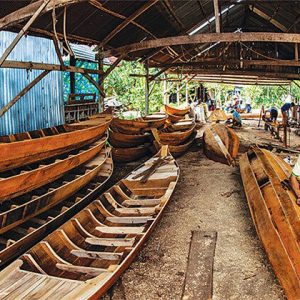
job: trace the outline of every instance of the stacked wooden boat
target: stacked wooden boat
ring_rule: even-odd
[[[167,121],[169,122],[167,123],[176,123],[185,118],[185,115],[189,113],[190,108],[189,107],[185,107],[180,109],[181,108],[176,108],[166,105],[164,105],[164,109],[168,117]]]
[[[239,138],[233,130],[227,126],[223,124],[213,124],[204,131],[203,138],[203,149],[206,156],[211,159],[215,161],[230,165],[235,165],[235,160],[238,154],[239,144]]]
[[[99,299],[117,279],[133,260],[161,217],[164,210],[169,201],[177,182],[179,174],[179,168],[165,146],[159,153],[100,196],[76,215],[34,246],[13,263],[0,273],[1,283],[1,293],[8,299],[35,299]]]
[[[113,148],[113,159],[117,162],[128,162],[137,160],[150,153],[150,148],[152,144],[152,136],[150,132],[152,128],[161,128],[164,126],[166,119],[166,115],[151,115],[145,117],[132,120],[125,120],[117,118],[113,119],[110,127],[109,136],[109,142]]]
[[[89,198],[81,191],[88,186],[87,195],[98,191],[111,174],[112,170],[112,161],[110,157],[110,148],[106,148],[106,137],[105,133],[109,125],[109,121],[100,125],[86,128],[63,126],[5,137],[1,137],[0,150],[4,154],[1,161],[0,180],[0,267],[19,255],[76,212],[77,208],[87,204]]]
[[[190,125],[183,128],[176,128],[176,124],[174,125],[170,125],[165,128],[160,130],[152,129],[152,133],[154,137],[154,145],[158,151],[163,145],[168,145],[171,153],[175,158],[185,153],[192,144],[193,143],[197,133],[195,129],[195,123],[191,123]]]
[[[277,277],[285,292],[288,299],[300,299],[300,248],[299,244],[300,238],[300,208],[296,203],[296,197],[289,184],[289,178],[291,174],[291,167],[287,164],[279,157],[269,151],[255,147],[240,158],[240,169],[244,187],[253,221],[255,225],[257,233],[260,238]]]

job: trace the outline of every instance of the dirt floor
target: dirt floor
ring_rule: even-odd
[[[203,154],[198,140],[198,145],[194,145],[189,152],[177,160],[181,171],[180,179],[171,200],[161,220],[152,235],[139,254],[134,262],[104,298],[105,300],[166,299],[180,299],[182,292],[187,262],[191,231],[197,229],[207,231],[217,231],[217,239],[213,275],[213,299],[284,299],[283,293],[274,275],[254,228],[245,197],[238,167],[231,167],[208,160]],[[257,128],[257,121],[247,121],[243,128],[236,131],[241,138],[241,151],[246,151],[249,145],[264,142],[277,143],[268,132]],[[120,177],[123,172],[129,172],[136,164],[132,164],[125,167],[117,167],[116,172]],[[292,142],[294,146],[300,139],[292,134]]]

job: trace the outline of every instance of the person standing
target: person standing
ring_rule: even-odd
[[[252,99],[248,98],[246,100],[246,105],[245,110],[246,108],[246,113],[251,113],[252,109],[251,104],[251,100]]]
[[[285,103],[281,108],[282,115],[283,121],[283,125],[286,126],[284,125],[288,126],[288,122],[289,112],[295,105],[295,103],[293,102],[289,103]]]

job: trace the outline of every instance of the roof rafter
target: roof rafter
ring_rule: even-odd
[[[300,35],[291,33],[257,32],[238,32],[234,33],[210,33],[190,35],[186,35],[171,37],[162,38],[154,40],[149,40],[141,42],[128,45],[122,46],[118,48],[105,51],[104,54],[106,56],[116,55],[117,56],[123,53],[129,53],[142,50],[160,47],[165,46],[184,45],[191,44],[208,43],[221,42],[265,42],[288,43],[300,43]]]

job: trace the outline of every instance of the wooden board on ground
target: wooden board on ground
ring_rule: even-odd
[[[186,275],[183,289],[182,300],[194,300],[199,299],[203,300],[208,299],[212,299],[213,285],[213,267],[217,235],[217,232],[213,231],[209,232],[205,231],[192,231],[192,234],[190,246]]]

